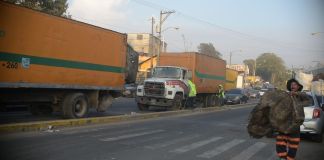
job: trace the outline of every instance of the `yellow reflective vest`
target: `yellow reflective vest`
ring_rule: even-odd
[[[196,87],[194,83],[190,80],[188,80],[189,88],[190,88],[189,97],[195,97],[196,95]]]

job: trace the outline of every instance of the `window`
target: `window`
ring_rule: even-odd
[[[137,40],[143,40],[143,35],[141,34],[137,34]]]

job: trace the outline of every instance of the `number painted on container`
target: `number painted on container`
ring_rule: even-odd
[[[18,63],[16,62],[6,62],[6,68],[11,69],[18,69]]]

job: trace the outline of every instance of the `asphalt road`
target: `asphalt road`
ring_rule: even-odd
[[[206,160],[210,159],[217,160],[272,160],[276,159],[275,152],[275,140],[270,138],[256,139],[251,139],[246,132],[247,117],[252,107],[248,108],[238,109],[223,111],[159,118],[130,122],[126,122],[110,125],[100,125],[72,128],[68,128],[55,132],[44,132],[22,133],[6,135],[0,135],[0,142],[1,146],[0,153],[2,160],[44,160],[48,159],[59,160],[73,159],[80,160]],[[323,143],[315,143],[307,139],[303,139],[298,152],[298,159],[303,160],[319,160],[324,158],[324,147]]]
[[[98,112],[94,109],[92,107],[89,111],[88,117],[97,117],[112,116],[128,114],[131,114],[131,112],[145,113],[165,111],[165,108],[157,107],[150,107],[150,111],[140,111],[138,108],[134,98],[127,98],[121,97],[115,99],[111,107],[105,112]],[[23,106],[24,107],[18,108],[13,108],[12,110],[5,112],[0,112],[0,124],[18,123],[23,122],[48,121],[51,120],[63,119],[61,113],[54,113],[50,115],[32,115],[28,110],[28,108]],[[251,99],[248,103],[253,103],[257,101],[258,100]]]
[[[23,122],[46,121],[49,120],[63,119],[61,113],[54,113],[50,115],[36,115],[38,116],[33,115],[29,112],[27,107],[24,106],[20,108],[13,108],[12,110],[5,112],[0,112],[0,124],[16,123]],[[94,117],[111,116],[118,115],[129,114],[132,112],[140,112],[137,107],[137,105],[134,99],[135,98],[126,98],[120,97],[122,98],[117,98],[113,103],[111,107],[106,112],[102,112],[98,113],[95,109],[90,109],[89,112],[89,117]],[[150,111],[148,112],[153,112],[154,110]]]

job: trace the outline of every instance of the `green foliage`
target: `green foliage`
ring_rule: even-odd
[[[67,0],[5,0],[5,1],[19,5],[29,8],[37,10],[50,14],[58,16],[62,16],[69,17],[72,15],[68,15],[67,16],[66,11],[68,7]]]
[[[283,89],[285,88],[286,81],[289,77],[288,73],[285,66],[284,65],[284,61],[274,53],[264,53],[258,57],[256,61],[257,71],[256,69],[256,74],[261,76],[265,81],[268,81],[273,84],[277,87]]]
[[[247,59],[243,61],[244,64],[248,66],[249,70],[249,75],[252,76],[255,70],[255,60],[253,59]]]
[[[222,55],[221,53],[216,50],[212,43],[200,43],[200,45],[198,47],[198,51],[199,53],[211,56],[220,58]]]

